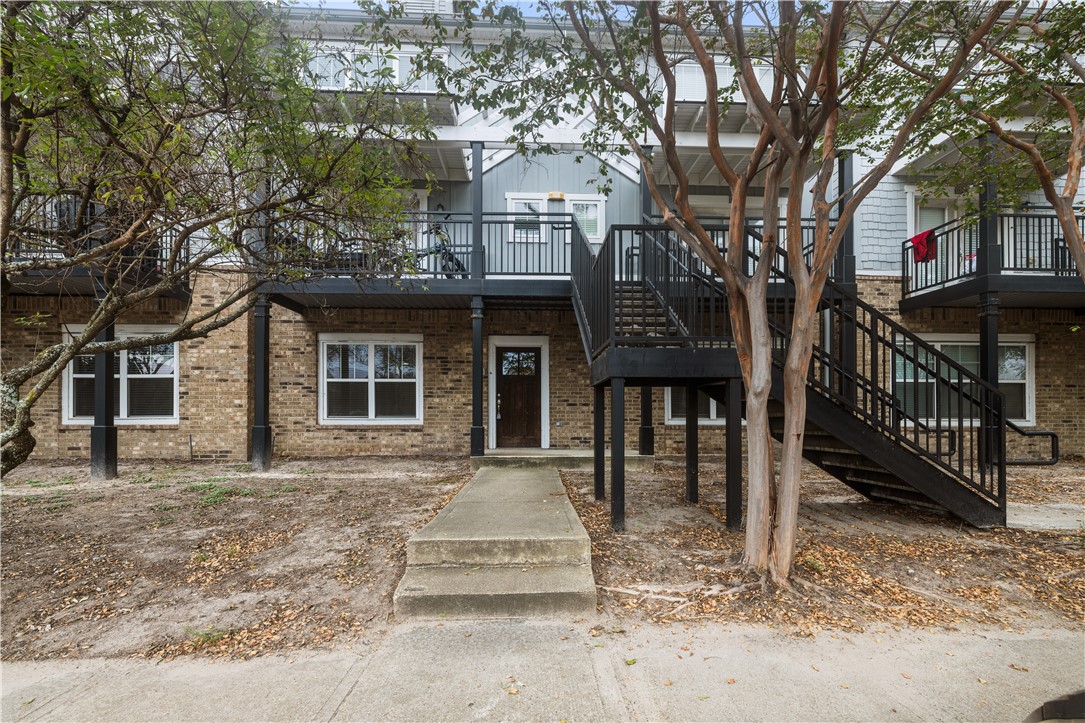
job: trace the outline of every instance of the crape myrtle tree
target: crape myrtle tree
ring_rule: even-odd
[[[944,4],[929,12],[952,15],[965,34],[958,45],[945,48],[938,77],[932,79],[889,135],[883,158],[849,189],[834,223],[833,172],[846,132],[851,140],[862,130],[852,128],[847,110],[850,97],[887,58],[876,38],[891,34],[916,11],[906,3],[870,4],[864,11],[869,30],[857,22],[857,4],[784,2],[538,3],[530,16],[497,2],[483,5],[463,4],[458,23],[435,24],[438,37],[459,45],[462,65],[445,71],[446,90],[471,105],[507,115],[523,150],[548,151],[541,131],[589,109],[593,125],[583,135],[584,148],[594,153],[626,152],[638,159],[665,224],[725,283],[732,330],[747,393],[746,406],[749,471],[744,564],[781,584],[787,581],[795,554],[802,450],[806,409],[805,385],[816,331],[816,308],[845,230],[860,203],[903,153],[916,123],[982,58],[981,42],[989,37],[1009,3],[979,6]],[[717,246],[690,206],[690,175],[676,142],[676,69],[679,64],[701,69],[706,87],[704,126],[708,154],[728,189],[730,230],[723,248]],[[783,225],[785,238],[800,239],[804,184],[810,184],[815,228],[812,255],[804,259],[800,242],[785,244],[796,297],[784,367],[785,429],[780,470],[774,470],[768,411],[773,365],[767,297],[769,279],[779,243],[777,228]],[[722,147],[718,125],[737,95],[758,138],[739,164]],[[743,229],[748,194],[754,185],[763,186],[765,215],[759,259],[750,274],[744,258]],[[646,145],[661,153],[673,182],[673,195],[653,172]],[[759,83],[758,68],[771,68],[768,82]],[[777,208],[784,192],[787,199],[782,223]],[[501,27],[500,40],[493,41],[492,25]]]
[[[91,276],[98,300],[83,330],[67,338],[46,341],[32,359],[5,360],[2,376],[2,469],[5,473],[25,460],[34,448],[32,409],[75,356],[202,337],[242,316],[253,306],[266,279],[298,279],[342,253],[364,253],[367,259],[395,259],[408,236],[402,222],[415,148],[403,139],[425,137],[424,119],[385,99],[394,88],[392,73],[382,69],[383,44],[344,59],[339,72],[351,74],[351,85],[315,76],[318,65],[310,39],[287,29],[285,17],[262,2],[68,3],[5,1],[3,5],[0,227],[4,302],[15,287],[32,292],[35,278]],[[117,319],[155,297],[171,294],[199,275],[220,277],[223,294],[192,304],[169,332],[106,342],[94,338]],[[12,318],[11,324],[48,326],[50,322],[41,313]],[[318,91],[337,83],[351,92]],[[363,63],[367,77],[349,65]]]
[[[940,196],[955,188],[975,187],[993,179],[1004,197],[1011,198],[1039,188],[1057,216],[1066,243],[1080,275],[1085,279],[1085,242],[1075,216],[1074,202],[1081,184],[1085,138],[1085,2],[1037,2],[1005,14],[996,24],[996,31],[979,43],[986,58],[970,70],[933,108],[913,138],[913,151],[921,152],[943,142],[956,143],[962,160],[941,168],[922,186],[929,195]],[[968,36],[968,20],[959,13],[943,13],[938,5],[919,5],[892,35],[879,34],[878,43],[892,61],[880,67],[876,83],[867,86],[859,102],[883,130],[899,121],[927,86],[945,73],[946,51],[960,47]],[[994,134],[1011,153],[998,154],[994,163],[986,162],[987,146],[968,142],[985,133]],[[860,6],[856,11],[863,28],[871,31],[879,18],[868,16]],[[872,142],[867,148],[876,156],[882,144]],[[892,96],[877,91],[878,86],[895,88]]]

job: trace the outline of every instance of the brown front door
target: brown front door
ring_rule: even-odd
[[[498,447],[541,447],[541,352],[539,348],[508,347],[496,347],[497,371],[496,393],[497,397],[496,441]]]

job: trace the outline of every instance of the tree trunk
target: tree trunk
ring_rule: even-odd
[[[797,293],[791,336],[783,374],[785,411],[782,456],[777,483],[778,496],[773,525],[772,554],[769,568],[772,579],[779,583],[785,583],[789,577],[794,558],[797,539],[797,521],[800,496],[806,414],[806,384],[814,339],[817,299],[809,300],[809,287],[805,293]]]
[[[33,424],[28,415],[23,417],[25,422],[18,422],[17,409],[20,401],[17,388],[9,383],[0,381],[0,419],[2,419],[5,432],[13,433],[0,450],[0,474],[6,474],[26,461],[36,446],[36,439],[31,430]]]
[[[768,569],[770,560],[772,523],[775,500],[775,475],[773,459],[773,447],[768,412],[772,380],[772,351],[767,312],[767,274],[754,276],[748,288],[747,319],[749,325],[750,359],[748,377],[745,381],[747,389],[746,408],[749,477],[748,481],[746,535],[743,563],[760,570]]]
[[[1057,200],[1051,200],[1064,235],[1064,241],[1076,266],[1078,275],[1085,281],[1085,241],[1075,215],[1072,200],[1056,197]]]

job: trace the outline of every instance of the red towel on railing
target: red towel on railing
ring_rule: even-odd
[[[920,263],[928,262],[936,259],[936,251],[935,234],[933,230],[927,230],[916,235],[910,239],[913,247],[913,257],[915,262]]]

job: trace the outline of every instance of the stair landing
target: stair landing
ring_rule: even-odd
[[[591,567],[590,540],[568,498],[556,469],[523,469],[483,468],[430,523],[407,542],[407,569],[394,595],[395,615],[402,618],[470,618],[586,615],[595,612],[596,592]]]

